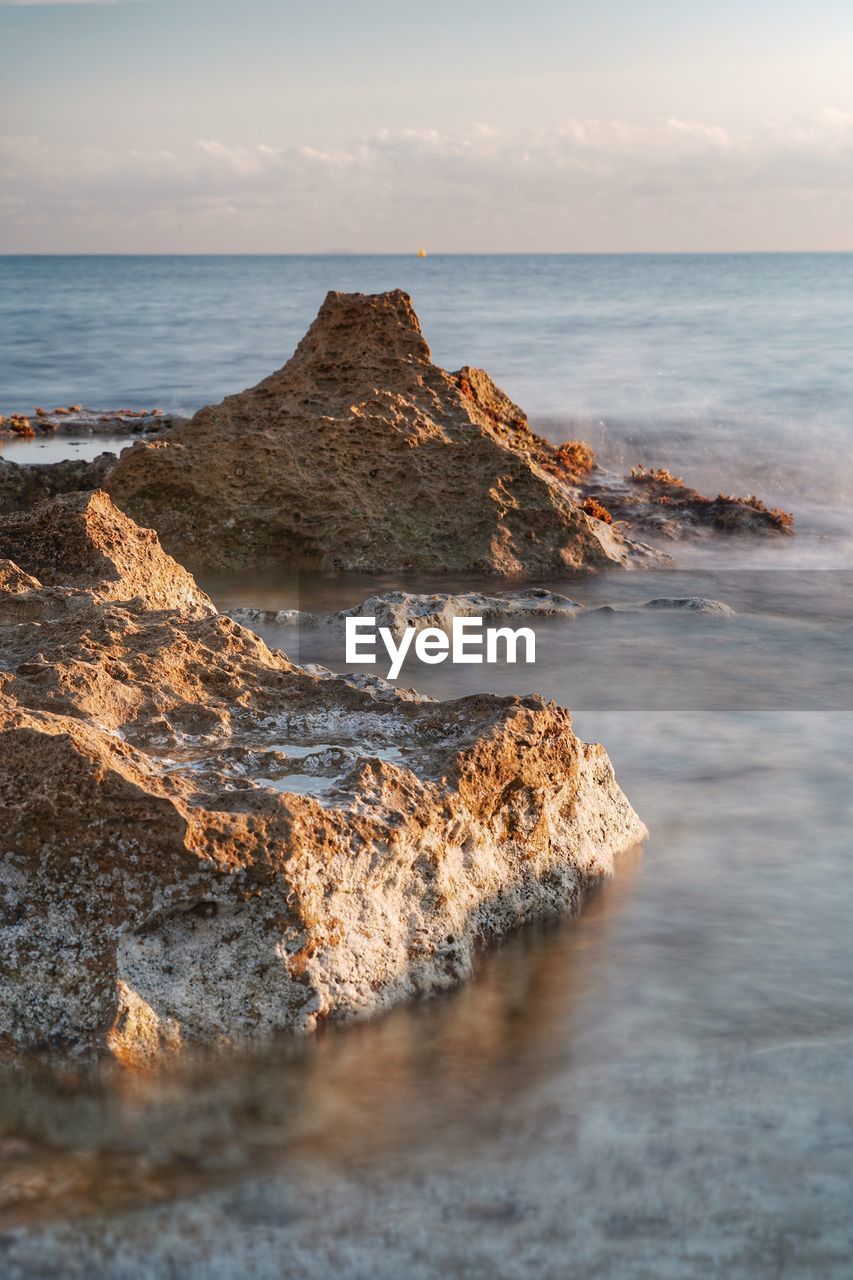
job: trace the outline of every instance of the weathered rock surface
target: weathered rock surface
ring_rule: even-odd
[[[469,697],[443,704],[400,694],[382,682],[311,674],[217,611],[150,532],[137,528],[102,495],[70,495],[0,522],[0,797],[5,818],[0,853],[0,1045],[72,1052],[108,1052],[134,1062],[194,1040],[217,1042],[370,1014],[405,998],[451,985],[470,972],[475,947],[523,921],[571,908],[589,881],[611,869],[614,854],[641,839],[645,830],[617,785],[606,752],[573,736],[568,712],[536,698]]]
[[[13,437],[24,435],[35,437],[39,435],[116,435],[155,434],[167,431],[178,422],[186,420],[179,415],[165,413],[161,410],[134,410],[130,409],[102,410],[91,409],[78,405],[58,407],[50,411],[38,406],[32,415],[13,414],[8,418],[0,417],[0,440],[5,436]],[[28,423],[29,430],[16,429],[16,424]]]
[[[15,511],[29,510],[51,497],[70,492],[90,491],[102,487],[117,458],[114,453],[106,452],[91,460],[71,459],[55,463],[35,463],[21,465],[0,457],[0,516]]]
[[[434,365],[408,296],[399,290],[375,296],[331,293],[289,363],[256,386],[204,409],[163,439],[125,451],[106,483],[116,503],[139,522],[156,528],[165,547],[193,569],[283,565],[372,572],[407,569],[435,572],[470,571],[509,577],[525,574],[554,575],[575,568],[614,565],[653,554],[628,542],[619,531],[585,513],[572,496],[554,448],[532,434],[524,414],[482,371],[469,368],[451,374]]]
[[[388,627],[396,637],[411,626],[419,631],[428,628],[450,629],[455,617],[480,617],[485,620],[554,617],[573,618],[584,607],[563,595],[539,587],[505,592],[497,597],[476,592],[419,594],[396,591],[370,597],[351,608],[327,614],[314,614],[293,609],[271,610],[244,608],[230,611],[229,616],[244,625],[263,625],[325,627],[343,630],[348,617],[376,618],[377,626]]]
[[[721,494],[714,498],[707,497],[668,471],[636,466],[627,477],[615,476],[591,464],[589,473],[579,481],[578,495],[587,510],[595,510],[621,523],[625,530],[633,534],[673,541],[717,534],[784,535],[793,532],[793,516],[777,508],[769,508],[756,496],[735,497]]]

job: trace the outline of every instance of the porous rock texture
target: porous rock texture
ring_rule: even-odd
[[[4,814],[0,864],[0,1046],[145,1061],[193,1041],[220,1043],[367,1015],[405,998],[446,987],[470,973],[475,947],[523,921],[573,908],[587,883],[610,870],[615,853],[641,840],[645,830],[620,790],[604,749],[575,738],[567,711],[536,698],[477,696],[441,703],[401,693],[380,681],[302,670],[217,610],[155,538],[118,512],[104,493],[67,495],[0,522],[0,800]]]
[[[577,567],[603,567],[650,555],[607,524],[582,512],[554,464],[552,447],[531,433],[525,414],[480,370],[466,368],[452,374],[434,365],[408,295],[398,290],[374,296],[331,292],[289,363],[254,387],[203,409],[164,438],[125,451],[105,484],[116,503],[136,520],[157,530],[165,548],[194,570],[276,565],[370,572],[407,569],[434,572],[469,571],[508,577],[524,574],[554,575]]]
[[[116,454],[105,452],[91,460],[69,459],[54,463],[28,463],[22,465],[0,457],[0,515],[30,509],[49,498],[65,493],[90,490],[102,487],[108,473],[116,463]]]
[[[777,508],[770,508],[756,495],[738,496],[720,494],[713,498],[704,495],[664,469],[635,466],[627,476],[614,475],[593,464],[588,473],[579,480],[576,496],[587,507],[618,521],[625,531],[659,540],[675,541],[721,535],[779,536],[792,534],[794,525],[792,514]]]

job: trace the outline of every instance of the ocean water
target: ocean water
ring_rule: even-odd
[[[484,368],[528,412],[535,427],[555,438],[586,437],[608,462],[670,466],[699,487],[727,493],[757,492],[773,503],[798,508],[802,529],[834,535],[836,561],[850,538],[853,485],[853,398],[850,393],[853,343],[853,254],[731,255],[398,256],[0,257],[0,414],[79,402],[94,408],[160,408],[187,413],[257,381],[287,360],[330,288],[372,292],[401,286],[411,294],[436,361],[451,369],[467,363]]]
[[[151,1075],[72,1080],[8,1065],[0,1082],[0,1272],[12,1280],[49,1276],[110,1280],[432,1277],[830,1280],[850,1276],[853,1188],[853,588],[850,486],[853,457],[853,256],[604,258],[2,259],[2,338],[12,354],[0,387],[3,408],[82,400],[94,406],[191,408],[256,380],[284,361],[330,287],[371,290],[400,285],[411,292],[438,362],[483,365],[550,435],[591,438],[609,461],[664,464],[712,492],[755,492],[794,511],[797,536],[763,544],[722,540],[683,552],[676,572],[609,574],[548,583],[588,606],[577,619],[541,623],[535,668],[405,667],[400,682],[444,698],[482,690],[543,693],[570,707],[580,736],[603,742],[651,837],[570,920],[523,932],[481,958],[475,978],[459,990],[368,1024]],[[324,578],[283,574],[208,580],[219,606],[335,610],[382,589],[488,588],[496,583]],[[320,630],[260,627],[264,637],[296,658],[344,670],[340,640]],[[728,602],[734,619],[636,608],[650,598],[697,594]]]

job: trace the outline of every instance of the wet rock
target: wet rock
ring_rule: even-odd
[[[329,625],[343,628],[347,617],[376,617],[378,626],[386,626],[397,636],[410,627],[420,630],[428,628],[450,629],[454,617],[481,617],[485,620],[558,616],[573,618],[582,607],[567,597],[544,589],[531,588],[508,592],[498,596],[488,596],[475,592],[452,594],[412,594],[400,591],[372,597],[350,609],[335,612],[324,619]]]
[[[668,471],[637,466],[627,477],[617,477],[595,467],[580,483],[579,492],[585,508],[593,503],[602,507],[612,519],[620,522],[630,533],[661,537],[671,541],[712,534],[785,535],[793,532],[793,516],[779,509],[768,507],[756,496],[737,497],[720,494],[714,499],[705,496]]]
[[[678,610],[730,618],[736,616],[735,611],[728,605],[720,601],[703,597],[691,596],[689,597],[662,597],[653,599],[645,603],[644,608],[662,610]]]
[[[39,620],[25,627],[0,615],[0,796],[5,819],[0,864],[0,1046],[62,1054],[110,1053],[134,1062],[177,1049],[188,1041],[224,1042],[374,1014],[399,1000],[447,987],[470,973],[475,948],[523,921],[575,906],[586,885],[611,869],[614,854],[641,839],[645,830],[618,787],[604,749],[575,738],[567,711],[536,698],[470,697],[444,703],[399,694],[382,681],[348,679],[301,669],[216,610],[149,531],[136,528],[103,494],[69,495],[0,522],[0,600],[44,605]]]
[[[226,611],[228,616],[239,623],[250,627],[254,625],[279,626],[303,626],[312,627],[324,625],[327,615],[317,615],[310,612],[296,609],[286,609],[274,610],[255,607],[240,607]]]
[[[177,414],[165,414],[162,409],[146,410],[98,410],[86,409],[81,403],[48,411],[42,407],[35,408],[36,426],[40,432],[63,436],[86,435],[134,436],[142,433],[153,436],[166,433],[177,423],[187,421]],[[0,433],[20,435],[20,431],[15,429],[15,423],[21,423],[26,420],[25,415],[17,414],[5,419],[0,415]],[[25,434],[36,436],[36,431],[32,429]]]
[[[13,415],[4,423],[13,436],[22,437],[34,437],[36,433],[29,418],[23,415]]]
[[[565,596],[542,588],[530,588],[506,592],[498,596],[474,592],[418,594],[396,591],[370,597],[352,608],[322,615],[296,610],[266,610],[246,608],[229,611],[229,617],[248,626],[259,625],[326,627],[343,630],[348,617],[375,617],[378,626],[387,627],[397,636],[411,626],[419,631],[427,628],[450,630],[454,617],[480,617],[486,620],[561,616],[572,619],[583,607]]]
[[[191,567],[209,569],[283,565],[366,572],[411,569],[434,572],[472,571],[506,577],[524,574],[552,575],[580,567],[603,567],[653,555],[627,541],[621,533],[584,512],[574,499],[553,447],[532,434],[524,414],[481,370],[466,368],[452,374],[434,365],[408,295],[396,291],[374,296],[331,292],[289,363],[253,388],[205,408],[162,440],[123,455],[106,484],[115,501],[134,518],[157,529],[165,547]]]

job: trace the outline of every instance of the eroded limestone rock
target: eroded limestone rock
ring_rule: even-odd
[[[138,529],[102,495],[70,495],[0,523],[0,760],[0,801],[5,816],[0,857],[0,1045],[75,1053],[111,1053],[129,1062],[152,1057],[191,1041],[224,1042],[371,1014],[403,999],[449,986],[470,973],[475,948],[523,921],[572,908],[588,883],[610,870],[615,854],[643,838],[644,828],[616,783],[605,750],[575,738],[567,711],[536,698],[468,697],[445,703],[398,693],[382,681],[301,669],[215,609],[149,531]]]
[[[69,459],[54,463],[35,463],[19,464],[0,457],[0,515],[23,510],[30,510],[49,498],[71,492],[89,491],[102,487],[109,472],[116,462],[116,454],[106,452],[91,460]]]
[[[434,572],[467,571],[510,577],[523,574],[554,575],[569,569],[624,564],[633,557],[647,560],[653,554],[627,541],[619,531],[585,513],[573,497],[549,445],[532,434],[524,414],[482,371],[468,368],[452,374],[434,365],[409,297],[399,290],[374,296],[331,292],[289,363],[254,387],[203,409],[163,439],[125,451],[105,484],[118,505],[138,521],[156,528],[165,547],[193,569],[283,565],[369,572],[407,569]]]
[[[564,595],[542,588],[529,588],[506,592],[498,596],[476,592],[423,594],[395,591],[369,597],[355,606],[328,614],[315,614],[294,609],[270,610],[255,608],[244,608],[228,611],[234,620],[249,626],[258,625],[325,627],[343,631],[348,617],[375,618],[377,626],[388,627],[396,637],[411,627],[418,631],[430,628],[450,630],[454,618],[479,617],[485,620],[557,617],[574,618],[583,607]]]
[[[628,533],[670,541],[729,534],[760,536],[788,535],[793,532],[793,516],[777,508],[768,508],[761,499],[753,495],[740,497],[721,494],[714,498],[707,497],[666,470],[636,466],[624,477],[614,475],[592,465],[589,472],[578,480],[578,497],[583,501],[584,509],[619,522]]]

